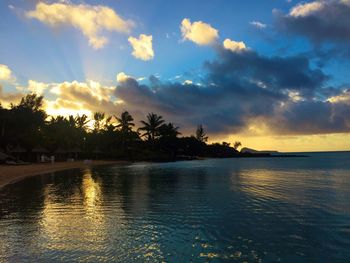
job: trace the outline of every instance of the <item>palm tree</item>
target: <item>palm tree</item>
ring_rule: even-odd
[[[94,123],[94,131],[97,132],[101,129],[102,122],[105,117],[105,114],[101,112],[95,112],[93,116],[95,122]]]
[[[182,134],[178,131],[179,127],[173,125],[175,124],[171,123],[167,123],[169,124],[164,124],[160,126],[159,131],[161,136],[164,137],[171,137],[175,138],[179,135]]]
[[[136,125],[133,122],[134,119],[133,118],[128,112],[129,111],[125,111],[121,113],[120,117],[116,116],[114,116],[118,122],[119,123],[116,127],[120,129],[121,135],[122,145],[122,149],[124,152],[125,148],[125,145],[127,140],[130,139],[132,131],[132,127]]]
[[[206,142],[208,140],[208,136],[206,136],[206,134],[204,130],[202,125],[198,125],[196,132],[195,138],[199,141],[202,142]]]
[[[242,146],[241,142],[237,141],[235,141],[234,144],[233,148],[236,150],[238,150],[239,147]]]
[[[87,115],[84,114],[80,116],[78,115],[76,116],[74,120],[75,121],[75,125],[78,129],[82,130],[86,130],[87,129],[87,125],[89,121]]]
[[[76,127],[75,124],[76,124],[75,119],[73,115],[69,115],[68,118],[68,122],[70,127],[75,128]]]
[[[132,127],[136,125],[133,123],[134,119],[133,118],[128,112],[129,111],[125,111],[121,113],[120,117],[116,116],[114,116],[119,123],[116,127],[120,129],[123,134],[127,134],[128,132],[132,131]]]
[[[165,123],[160,126],[159,131],[160,138],[159,139],[159,146],[161,151],[169,156],[169,158],[174,159],[178,150],[179,146],[179,139],[177,136],[181,133],[177,130],[180,128],[171,123],[169,123],[165,124]]]
[[[154,141],[159,134],[159,130],[161,126],[164,122],[163,117],[154,113],[149,113],[147,116],[147,121],[141,121],[141,122],[144,126],[138,129],[146,132],[141,136],[147,136],[147,140],[150,141]]]
[[[230,147],[230,143],[226,142],[222,142],[222,145],[225,147]]]
[[[105,120],[104,124],[103,125],[104,130],[110,132],[110,133],[115,131],[116,126],[112,123],[112,117],[114,116],[108,116]]]

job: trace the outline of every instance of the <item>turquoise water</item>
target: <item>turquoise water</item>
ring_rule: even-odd
[[[199,161],[153,164],[146,163],[123,166],[98,167],[91,169],[65,171],[29,178],[0,190],[0,262],[70,262],[74,261],[95,262],[248,262],[350,262],[350,153],[317,153],[305,158],[215,159]]]

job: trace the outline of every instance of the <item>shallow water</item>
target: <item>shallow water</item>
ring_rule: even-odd
[[[114,262],[225,262],[350,262],[350,153],[318,153],[305,158],[210,159],[212,160],[155,164],[137,164],[126,166],[97,167],[92,169],[67,171],[29,178],[0,190],[0,262],[68,262],[75,261],[94,262],[99,261]]]

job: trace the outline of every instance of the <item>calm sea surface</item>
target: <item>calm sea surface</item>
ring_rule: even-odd
[[[74,261],[93,262],[101,261],[110,262],[295,262],[350,262],[350,153],[317,153],[305,158],[215,159],[199,161],[153,164],[136,164],[125,166],[114,166],[59,172],[30,178],[4,188],[0,192],[0,262],[70,262]]]

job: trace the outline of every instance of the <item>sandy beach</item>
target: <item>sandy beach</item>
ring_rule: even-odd
[[[83,161],[69,162],[57,162],[53,164],[47,163],[41,164],[41,163],[26,165],[10,166],[12,165],[0,165],[0,189],[6,185],[13,183],[28,177],[43,174],[64,170],[78,168],[83,168],[100,165],[123,164],[129,163],[125,161],[100,161],[91,161],[88,163],[84,163]]]

